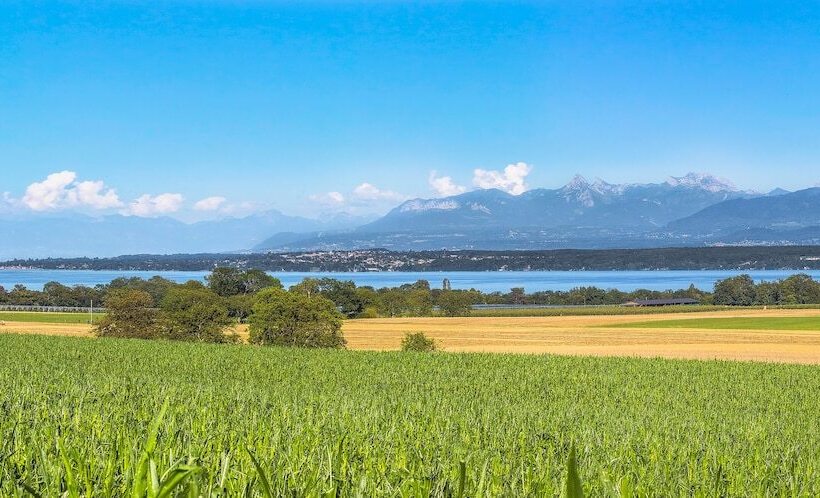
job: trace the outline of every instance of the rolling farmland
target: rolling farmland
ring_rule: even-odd
[[[820,364],[820,327],[815,326],[820,318],[820,309],[740,309],[727,311],[720,311],[632,315],[504,317],[430,318],[398,318],[347,320],[342,327],[350,349],[387,351],[399,349],[403,336],[409,332],[422,332],[437,341],[442,350],[456,352],[479,352],[605,356],[629,356],[704,359],[723,359]],[[88,324],[48,323],[40,322],[6,321],[0,325],[0,333],[41,334],[81,337],[92,337],[91,328]],[[247,337],[246,326],[238,326],[236,330],[241,337]]]

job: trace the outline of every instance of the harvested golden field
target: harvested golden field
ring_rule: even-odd
[[[689,328],[624,328],[625,323],[633,322],[740,317],[820,317],[820,310],[745,310],[736,312],[716,312],[654,315],[487,318],[409,318],[352,320],[345,323],[344,332],[350,348],[357,349],[398,349],[402,338],[406,332],[422,332],[436,340],[444,351],[531,353],[607,356],[657,356],[674,358],[754,360],[820,364],[820,331],[738,330],[720,330]]]
[[[34,322],[0,321],[0,333],[32,334],[51,335],[82,337],[92,337],[92,326],[85,324],[61,324]]]
[[[820,364],[820,330],[705,329],[692,327],[646,327],[647,322],[692,319],[694,324],[705,318],[820,317],[820,310],[745,310],[680,314],[662,313],[651,315],[531,317],[408,318],[348,320],[344,325],[344,334],[351,349],[368,350],[398,350],[402,339],[407,332],[422,332],[437,340],[441,349],[448,351],[493,352],[536,354],[545,353],[568,355],[664,357],[673,358],[748,360]],[[0,325],[0,333],[44,334],[91,337],[91,330],[89,325],[6,322]],[[237,331],[243,338],[247,337],[246,327],[239,327]],[[628,328],[629,323],[640,323],[642,328]]]

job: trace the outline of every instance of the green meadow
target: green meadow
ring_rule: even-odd
[[[43,323],[66,324],[86,324],[90,323],[91,317],[89,313],[41,312],[18,312],[0,311],[0,321],[15,322]],[[94,313],[94,318],[95,322],[102,317],[102,314]]]
[[[819,496],[820,488],[820,369],[810,366],[736,362],[509,355],[304,350],[153,341],[0,335],[0,496],[414,496],[559,496],[564,492],[571,447],[577,452],[578,475],[587,496]]]
[[[610,327],[635,328],[675,328],[725,330],[795,330],[820,331],[820,316],[815,317],[738,317],[716,318],[699,318],[672,320],[649,321],[645,322],[627,323],[616,325]]]

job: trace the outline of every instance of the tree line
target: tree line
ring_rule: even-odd
[[[659,291],[641,289],[629,292],[588,286],[577,287],[566,291],[540,291],[528,293],[521,286],[506,292],[482,292],[478,290],[453,290],[446,278],[437,288],[425,280],[390,288],[375,288],[330,278],[307,278],[290,288],[289,292],[330,299],[345,318],[364,318],[410,316],[429,316],[435,313],[451,316],[465,316],[475,304],[570,306],[585,305],[616,305],[637,299],[694,298],[702,304],[731,305],[765,305],[820,304],[820,284],[807,274],[797,274],[779,281],[755,283],[748,274],[717,281],[712,293],[692,286],[686,289]],[[260,290],[271,287],[284,288],[279,280],[258,269],[242,270],[230,267],[218,267],[207,276],[205,284],[193,281],[180,285],[158,276],[148,279],[134,278],[117,278],[107,284],[91,287],[80,285],[70,287],[56,282],[49,282],[40,290],[33,290],[19,284],[8,290],[0,286],[0,304],[24,306],[69,307],[109,306],[110,299],[120,290],[137,290],[145,292],[155,307],[163,301],[167,293],[174,289],[200,290],[202,298],[217,296],[227,309],[229,318],[245,323],[251,315],[255,296]]]
[[[714,304],[736,306],[820,304],[820,282],[814,280],[808,274],[796,274],[780,281],[755,283],[749,275],[745,274],[719,281],[715,285],[712,300]]]

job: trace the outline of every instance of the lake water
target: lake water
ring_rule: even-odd
[[[711,290],[715,281],[747,272],[757,281],[768,281],[782,279],[799,272],[787,270],[731,271],[708,270],[686,271],[658,271],[547,271],[513,272],[378,272],[365,273],[269,272],[280,279],[286,287],[299,282],[306,277],[330,277],[342,280],[353,280],[358,286],[393,287],[423,279],[428,280],[433,287],[440,287],[444,278],[449,279],[453,288],[460,289],[474,288],[485,292],[508,291],[513,287],[524,287],[527,292],[543,290],[567,290],[580,286],[594,286],[602,288],[615,288],[627,291],[641,288],[655,290],[687,288],[691,283],[702,290]],[[22,284],[31,289],[41,289],[44,284],[50,281],[56,281],[68,286],[81,285],[92,286],[109,282],[118,277],[135,277],[148,278],[157,275],[176,282],[195,280],[203,281],[208,272],[164,271],[102,271],[80,270],[0,270],[0,284],[8,290],[16,284]],[[820,280],[820,270],[802,271]]]

